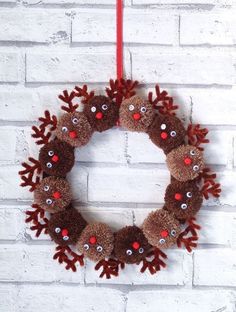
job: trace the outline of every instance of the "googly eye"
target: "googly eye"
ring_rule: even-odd
[[[130,104],[132,105],[129,105],[129,111],[133,111],[134,109],[134,105]]]
[[[91,108],[91,112],[96,112],[96,107],[94,106],[92,107]]]
[[[189,199],[190,198],[192,197],[192,193],[191,192],[187,192],[186,195]]]
[[[194,150],[191,150],[190,153],[190,155],[194,156],[196,153]]]
[[[182,203],[184,204],[181,204],[181,209],[185,210],[186,208],[187,210],[187,206],[188,207],[186,203]]]
[[[57,233],[57,234],[61,232],[61,230],[58,226],[56,229],[55,227],[55,233]]]
[[[109,107],[105,104],[103,104],[102,107],[103,110],[107,110],[108,108]]]
[[[101,246],[97,246],[97,248],[96,248],[98,252],[102,252],[103,251],[103,247]]]
[[[54,152],[53,151],[49,151],[48,154],[49,156],[53,156],[54,154]]]
[[[89,250],[89,245],[88,244],[84,244],[84,246],[83,246],[86,251]]]
[[[140,247],[142,248],[139,248],[139,252],[140,254],[144,253],[144,248]]]
[[[176,135],[176,131],[171,131],[170,133],[171,137],[175,137]]]
[[[64,126],[63,126],[61,130],[63,131],[61,132],[65,132],[64,133],[68,131],[68,128]]]
[[[48,191],[49,190],[49,186],[47,185],[45,185],[43,189],[45,190],[43,191]]]
[[[70,240],[69,239],[69,237],[67,236],[63,236],[63,240],[66,241]]]
[[[176,235],[176,231],[174,230],[171,231],[171,236],[175,237]]]
[[[52,163],[49,162],[46,164],[47,168],[52,168]]]
[[[144,107],[141,107],[140,111],[143,113],[145,113],[147,111],[146,107],[142,106]]]
[[[161,124],[160,128],[162,129],[160,130],[165,130],[167,126],[165,125],[167,124]]]
[[[74,124],[78,124],[78,117],[77,119],[76,117],[72,119],[72,123]]]
[[[47,205],[51,205],[53,201],[51,200],[53,199],[48,198],[47,200],[46,198],[46,203]]]
[[[167,241],[163,238],[161,238],[159,241],[160,244],[163,244]]]
[[[194,165],[193,168],[194,171],[198,171],[199,170],[199,166],[198,165]]]
[[[128,256],[132,255],[133,251],[132,253],[132,250],[128,249],[126,252],[126,253]]]

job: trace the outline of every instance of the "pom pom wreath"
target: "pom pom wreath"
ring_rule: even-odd
[[[139,227],[135,226],[126,226],[117,232],[115,235],[114,253],[118,260],[125,263],[129,264],[138,263],[145,258],[148,253],[149,252],[151,247],[148,242],[142,231]]]
[[[60,140],[55,140],[46,144],[40,149],[39,156],[39,161],[44,172],[49,175],[59,176],[64,177],[72,168],[74,164],[74,148],[65,142],[59,141]]]
[[[149,126],[153,120],[155,113],[152,106],[149,102],[145,101],[141,98],[136,95],[132,97],[123,101],[120,107],[120,122],[121,126],[131,131],[144,132],[146,132]]]
[[[203,196],[198,187],[195,181],[190,181],[182,183],[178,181],[172,181],[168,186],[166,190],[165,197],[165,204],[164,209],[174,214],[175,218],[179,220],[184,221],[194,216],[199,210],[202,204],[203,200]]]
[[[37,187],[35,191],[34,192],[34,197],[35,203],[45,210],[51,213],[54,213],[62,211],[70,204],[72,197],[72,196],[69,184],[65,179],[57,177],[51,176],[44,178]]]
[[[170,171],[170,174],[177,180],[182,182],[186,182],[186,181],[195,179],[203,169],[204,167],[203,155],[201,151],[197,148],[195,146],[187,145],[181,145],[181,146],[173,150],[168,154],[166,159],[167,165]]]
[[[87,117],[82,113],[78,112],[73,112],[75,113],[67,113],[62,115],[58,122],[56,132],[56,136],[62,141],[64,141],[74,147],[79,147],[87,144],[89,141],[92,135],[93,131],[91,126],[88,121]]]
[[[78,250],[91,260],[95,262],[99,261],[105,258],[110,256],[113,250],[114,237],[112,231],[109,226],[103,223],[93,223],[86,226],[81,235],[78,242],[77,246]]]
[[[87,223],[79,212],[75,209],[71,207],[70,208],[62,212],[56,213],[52,215],[49,221],[48,226],[48,232],[52,239],[54,241],[61,246],[66,246],[72,244],[76,244],[83,229],[86,227]]]
[[[186,132],[182,123],[178,118],[172,115],[157,115],[147,131],[152,142],[163,150],[165,154],[168,154],[170,151],[183,144]]]
[[[160,248],[168,248],[175,244],[179,235],[181,231],[180,224],[177,219],[175,219],[173,215],[166,211],[162,209],[150,213],[144,221],[143,226],[143,231],[149,243],[154,246]]]
[[[100,95],[101,96],[94,96],[89,102],[85,104],[84,111],[84,112],[88,119],[90,124],[92,127],[94,131],[96,131],[101,132],[109,129],[116,125],[117,122],[119,117],[119,109],[116,103],[110,100],[108,97]]]

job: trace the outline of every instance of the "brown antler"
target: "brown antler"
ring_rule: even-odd
[[[41,117],[38,119],[41,123],[39,127],[33,126],[32,128],[33,132],[32,137],[38,139],[37,141],[36,139],[36,144],[40,145],[42,144],[46,144],[48,143],[52,133],[56,128],[57,122],[57,117],[54,115],[51,116],[50,112],[47,110],[44,112],[45,116],[46,117]],[[47,132],[46,134],[46,130],[49,130]]]
[[[209,141],[206,137],[208,133],[208,129],[206,128],[200,128],[202,127],[198,124],[194,125],[193,124],[189,124],[188,129],[187,127],[188,144],[190,144],[197,147],[200,150],[204,150],[204,148],[199,145],[209,143]]]
[[[26,223],[32,222],[34,225],[29,228],[33,231],[36,231],[35,236],[38,237],[40,236],[43,231],[44,231],[44,235],[48,233],[48,220],[45,216],[45,211],[36,204],[33,204],[32,207],[35,210],[27,210],[26,213],[27,217],[25,220]]]
[[[159,85],[156,85],[155,88],[156,94],[156,96],[153,100],[153,92],[149,92],[148,96],[148,100],[153,106],[153,108],[158,110],[159,112],[160,113],[164,115],[175,115],[175,110],[179,109],[178,108],[178,106],[173,104],[173,98],[169,96],[168,97],[168,92],[164,90],[161,93]],[[161,103],[159,106],[158,103],[161,102]]]
[[[62,94],[58,96],[59,98],[60,99],[67,104],[68,104],[68,107],[63,105],[62,104],[61,109],[67,112],[71,112],[72,113],[77,109],[79,105],[77,104],[73,104],[73,101],[76,96],[77,96],[75,91],[73,91],[69,94],[67,90],[64,90]]]
[[[113,276],[118,276],[119,272],[119,268],[123,269],[125,265],[124,263],[118,260],[114,259],[107,259],[109,260],[102,259],[96,264],[95,269],[95,270],[99,270],[102,266],[102,271],[99,277],[101,278],[105,276],[106,276],[107,279],[110,279],[112,275]]]
[[[203,182],[203,185],[201,191],[205,199],[209,199],[209,195],[211,195],[214,197],[219,198],[221,192],[220,183],[217,183],[216,180],[217,175],[216,174],[211,172],[210,168],[204,168],[202,172],[200,173],[199,177],[198,182]]]
[[[75,87],[76,93],[75,97],[81,97],[84,98],[80,101],[84,104],[88,103],[89,100],[94,97],[94,91],[92,91],[88,92],[88,88],[87,85],[83,85],[83,87],[82,88],[78,86]]]
[[[35,190],[36,186],[38,185],[40,181],[40,177],[38,176],[41,172],[42,170],[39,161],[31,157],[28,158],[29,162],[29,163],[24,162],[22,165],[25,169],[20,171],[19,170],[19,175],[20,175],[23,182],[20,185],[23,187],[30,186],[30,187],[29,191],[31,192]],[[35,174],[36,176],[34,180],[34,178]]]
[[[143,273],[148,269],[149,271],[152,275],[161,270],[161,269],[166,267],[166,263],[163,260],[167,259],[167,255],[164,252],[157,248],[153,248],[155,249],[152,249],[145,259],[142,260],[143,264],[142,268],[141,268],[140,272]],[[150,257],[154,258],[150,261],[148,258],[150,258]]]
[[[183,232],[180,233],[177,240],[177,246],[180,248],[184,245],[188,252],[191,252],[193,248],[197,247],[198,234],[197,230],[199,230],[202,228],[197,224],[193,222],[197,220],[194,218],[189,218],[191,219],[187,220],[188,225]]]
[[[82,267],[84,264],[84,257],[83,255],[79,255],[73,251],[71,249],[69,246],[59,246],[59,244],[56,248],[56,252],[53,257],[54,260],[57,260],[60,264],[64,263],[67,265],[65,266],[66,270],[72,269],[71,270],[74,272],[78,271],[77,270],[76,265],[77,261]]]

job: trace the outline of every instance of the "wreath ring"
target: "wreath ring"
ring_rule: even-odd
[[[190,251],[197,246],[198,234],[200,227],[196,222],[195,216],[201,207],[204,198],[208,199],[210,195],[220,197],[220,184],[216,182],[216,174],[204,165],[202,144],[210,142],[206,137],[208,130],[197,125],[190,124],[186,130],[181,121],[175,114],[178,107],[166,91],[161,91],[157,84],[155,88],[156,94],[149,93],[146,100],[136,95],[138,81],[119,79],[110,81],[110,85],[106,89],[106,95],[95,95],[94,91],[88,91],[87,84],[82,87],[76,86],[72,92],[65,90],[59,97],[65,104],[61,106],[64,113],[59,119],[48,111],[39,119],[40,125],[32,127],[33,132],[32,137],[36,139],[36,144],[41,145],[38,160],[29,157],[27,162],[22,163],[24,169],[19,172],[22,180],[21,187],[30,186],[29,192],[34,192],[34,202],[31,209],[26,211],[26,222],[32,222],[31,230],[35,231],[37,237],[42,233],[49,234],[52,240],[57,244],[56,251],[53,258],[59,262],[64,264],[66,269],[77,270],[77,264],[83,265],[85,257],[95,262],[95,270],[101,269],[100,277],[118,276],[120,269],[124,269],[126,264],[141,264],[140,272],[149,271],[152,275],[165,267],[167,257],[163,250],[177,244],[178,248],[183,247]],[[165,153],[167,166],[170,172],[171,180],[166,190],[163,208],[150,213],[144,221],[141,227],[133,226],[127,226],[114,233],[106,223],[97,222],[88,224],[79,211],[72,206],[72,198],[71,189],[66,177],[67,173],[72,169],[75,161],[74,156],[74,148],[86,145],[95,131],[101,132],[110,129],[114,126],[121,126],[130,131],[146,132],[153,143]],[[77,101],[79,97],[85,108],[82,112],[77,111],[78,106]]]

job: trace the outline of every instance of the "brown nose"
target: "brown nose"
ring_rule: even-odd
[[[103,113],[99,112],[95,115],[96,119],[100,119],[99,120],[103,118]]]
[[[133,115],[133,119],[135,120],[139,120],[141,117],[140,113],[136,113],[134,114]]]

